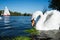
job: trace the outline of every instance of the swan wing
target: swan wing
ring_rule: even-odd
[[[46,30],[58,30],[59,29],[58,22],[59,17],[58,16],[58,12],[53,10],[54,11],[47,11],[44,16],[44,24],[43,25],[45,26]]]
[[[45,21],[44,22],[44,23],[51,18],[53,14],[51,13],[52,14],[47,14],[46,17]]]

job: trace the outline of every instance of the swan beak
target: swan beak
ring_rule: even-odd
[[[33,20],[35,19],[31,20],[32,26],[35,26],[35,21]]]

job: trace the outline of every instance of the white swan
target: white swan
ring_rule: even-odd
[[[43,13],[40,11],[35,11],[37,12],[33,13],[32,18],[33,21],[33,18],[35,22],[37,18],[39,15],[40,17],[38,21],[37,21],[36,25],[35,25],[37,30],[59,30],[59,26],[60,18],[60,12],[56,10],[50,10],[52,11],[47,11],[46,14],[45,12],[43,16]],[[32,20],[33,23],[32,27],[34,24],[34,23]]]

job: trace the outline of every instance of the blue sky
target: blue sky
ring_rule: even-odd
[[[48,4],[49,4],[48,0],[0,0],[0,10],[2,10],[6,7],[4,6],[7,6],[9,10],[14,11],[25,13],[25,12],[30,13],[32,13],[39,10],[43,10],[45,8],[49,9],[48,8]]]

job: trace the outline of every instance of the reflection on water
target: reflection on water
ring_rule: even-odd
[[[10,21],[9,16],[4,16],[4,23],[6,23],[6,24],[10,22],[9,19]]]
[[[5,25],[9,25],[10,19],[10,17],[8,16],[4,16],[4,23]]]
[[[31,16],[27,17],[29,16],[6,16],[2,17],[2,20],[0,20],[0,36],[12,36],[25,35],[30,35],[28,33],[24,32],[24,30],[32,28],[31,25]]]

